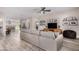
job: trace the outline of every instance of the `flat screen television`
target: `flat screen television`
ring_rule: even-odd
[[[57,23],[48,23],[48,28],[57,28]]]

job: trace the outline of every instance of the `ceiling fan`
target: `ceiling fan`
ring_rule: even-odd
[[[47,12],[51,12],[51,10],[46,8],[47,7],[42,7],[38,9],[34,9],[35,13],[37,10],[37,13],[45,14]]]
[[[50,9],[46,9],[46,7],[41,7],[41,8],[40,12],[44,14],[47,12],[51,12],[51,10]]]

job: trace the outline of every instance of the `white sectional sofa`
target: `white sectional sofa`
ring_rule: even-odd
[[[50,32],[46,32],[33,30],[21,30],[21,39],[22,39],[30,43],[43,49],[47,51],[56,51],[60,49],[63,43],[63,36],[62,35],[58,35],[57,33]],[[56,39],[54,35],[57,35],[57,37]]]

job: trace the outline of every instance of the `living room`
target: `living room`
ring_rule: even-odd
[[[42,7],[43,12],[42,10],[39,14],[37,11],[39,11],[39,9],[35,8],[37,9],[33,9],[38,13],[34,13],[30,18],[29,16],[26,20],[22,21],[24,20],[21,20],[21,25],[23,26],[24,24],[24,26],[21,30],[21,38],[25,41],[30,43],[38,47],[39,48],[43,49],[41,50],[54,51],[60,50],[64,51],[62,50],[67,51],[65,50],[69,51],[68,50],[70,51],[75,50],[79,50],[78,45],[78,40],[73,40],[77,38],[78,38],[79,34],[79,30],[78,32],[79,27],[78,22],[79,24],[79,16],[78,11],[79,13],[79,8],[77,7],[71,7],[73,8],[69,7],[48,7],[50,8],[46,7],[47,8],[45,9],[45,7]],[[49,12],[50,9],[52,11],[50,12]],[[67,39],[64,39],[65,36]],[[48,11],[44,12],[46,11],[44,10],[48,10]],[[38,48],[37,52],[39,50]],[[67,33],[66,31],[67,29]],[[65,42],[65,44],[63,43]],[[72,43],[74,44],[71,44]],[[64,47],[63,45],[64,44]],[[70,45],[67,45],[68,44]]]
[[[78,51],[79,49],[79,39],[78,41],[79,33],[79,16],[78,11],[79,13],[79,7],[2,7],[4,8],[0,8],[0,11],[2,14],[0,18],[0,38],[5,40],[0,40],[1,44],[0,42],[0,50],[5,51],[5,50],[14,51],[18,50],[18,51],[22,50],[20,51]],[[6,42],[7,44],[4,43]]]

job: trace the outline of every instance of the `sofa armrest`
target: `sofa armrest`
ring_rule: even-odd
[[[63,35],[59,35],[55,40],[56,40],[57,46],[57,50],[58,50],[62,47],[63,43]]]

